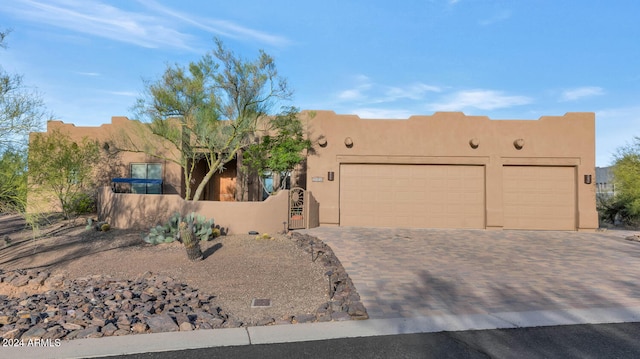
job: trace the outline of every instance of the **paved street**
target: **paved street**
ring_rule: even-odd
[[[222,347],[121,356],[115,356],[110,358],[143,359],[159,359],[180,358],[184,359],[211,358],[329,358],[337,357],[348,358],[454,358],[458,359],[475,358],[513,358],[524,359],[545,358],[549,359],[632,358],[640,357],[640,323],[617,324],[585,325],[494,330],[427,333],[312,341],[303,342]]]
[[[639,307],[640,300],[640,243],[624,240],[628,232],[614,231],[589,233],[550,231],[509,231],[322,227],[304,231],[321,239],[333,249],[352,279],[371,318],[407,318],[425,316],[588,308]]]

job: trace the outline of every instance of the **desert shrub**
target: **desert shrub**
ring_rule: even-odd
[[[74,214],[78,215],[91,213],[95,213],[97,209],[96,205],[96,201],[94,197],[86,193],[78,193],[73,196],[67,204],[66,213]]]

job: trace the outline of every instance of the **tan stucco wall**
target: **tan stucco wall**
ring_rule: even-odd
[[[245,234],[251,231],[274,234],[283,231],[284,227],[283,222],[287,223],[289,191],[282,191],[262,202],[248,202],[186,201],[178,195],[148,195],[113,193],[109,187],[102,187],[98,196],[98,213],[99,219],[109,222],[114,228],[129,229],[140,229],[147,230],[151,227],[165,222],[175,212],[186,214],[190,212],[195,212],[208,218],[213,218],[216,225],[222,227],[227,234]]]
[[[315,111],[315,117],[306,124],[315,149],[307,158],[307,189],[313,192],[320,205],[320,225],[339,225],[340,212],[340,164],[353,163],[436,164],[481,165],[486,169],[486,229],[499,229],[503,227],[502,172],[504,165],[570,166],[576,168],[577,210],[577,230],[591,230],[597,228],[598,224],[595,206],[595,115],[591,113],[568,113],[563,116],[546,116],[536,120],[493,120],[483,116],[467,116],[459,112],[436,113],[431,116],[415,116],[402,120],[376,120],[362,119],[354,115],[338,115],[331,111]],[[519,150],[513,145],[516,139],[524,140],[524,146]],[[592,175],[592,184],[584,184],[584,175]],[[328,172],[334,172],[334,181],[328,181]],[[469,144],[472,140],[478,144],[476,149]],[[351,147],[344,145],[349,138],[352,143]],[[322,182],[313,181],[314,176],[318,180],[322,177]]]

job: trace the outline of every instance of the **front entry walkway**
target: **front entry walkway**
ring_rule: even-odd
[[[640,243],[624,240],[631,233],[615,231],[591,233],[547,231],[509,231],[371,228],[350,227],[321,227],[302,231],[319,238],[331,247],[347,271],[372,319],[424,317],[438,315],[465,315],[510,312],[525,312],[543,310],[565,310],[599,308],[640,307]]]

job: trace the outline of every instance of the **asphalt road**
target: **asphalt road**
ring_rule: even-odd
[[[181,358],[185,359],[206,358],[461,358],[625,358],[640,358],[640,323],[623,323],[618,324],[580,325],[492,330],[429,333],[299,342],[293,343],[223,347],[121,356],[109,358],[146,359],[158,359]]]

